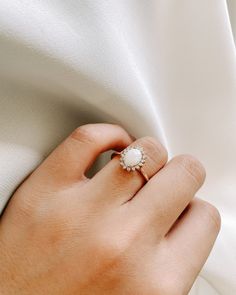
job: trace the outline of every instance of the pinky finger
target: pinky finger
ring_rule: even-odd
[[[166,238],[168,244],[171,249],[171,253],[174,253],[176,259],[177,257],[179,267],[178,271],[181,277],[186,279],[185,281],[188,286],[184,286],[184,290],[189,290],[201,269],[206,261],[213,246],[220,229],[220,216],[216,208],[210,204],[202,200],[196,198],[195,200],[191,202],[187,208],[180,217],[167,235]]]

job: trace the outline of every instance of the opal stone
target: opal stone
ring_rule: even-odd
[[[133,148],[131,149],[129,149],[125,154],[123,158],[123,160],[124,164],[128,167],[133,167],[137,165],[141,162],[142,158],[142,153],[139,149]]]

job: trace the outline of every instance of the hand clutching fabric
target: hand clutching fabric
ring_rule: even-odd
[[[0,221],[0,295],[7,295],[58,295],[86,294],[99,295],[180,295],[187,294],[210,252],[220,228],[220,219],[218,211],[209,203],[193,197],[204,182],[205,172],[201,164],[193,156],[184,155],[178,156],[167,162],[167,153],[164,147],[152,137],[145,137],[133,141],[126,131],[117,125],[105,124],[88,124],[80,127],[76,130],[50,154],[48,158],[29,176],[13,195]],[[121,155],[116,155],[98,172],[90,179],[85,176],[86,172],[100,154],[111,149],[121,151],[128,146],[140,147],[145,151],[146,159],[140,163],[140,169],[132,169],[129,165],[138,159],[138,152],[131,153],[127,159],[120,160]],[[149,179],[148,183],[140,171],[141,167]]]

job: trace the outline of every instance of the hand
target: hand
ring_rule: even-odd
[[[13,196],[1,219],[0,228],[0,295],[7,295],[78,295],[107,295],[180,295],[187,294],[209,254],[220,228],[220,218],[218,212],[212,205],[193,197],[203,183],[205,176],[204,167],[192,156],[178,156],[167,163],[167,153],[163,146],[152,137],[139,138],[135,143],[143,147],[148,157],[145,164],[145,171],[151,179],[146,185],[141,173],[135,172],[130,173],[120,168],[118,156],[115,157],[91,179],[85,178],[85,173],[100,153],[110,149],[121,150],[133,143],[129,135],[120,126],[105,124],[93,124],[80,127],[69,136],[28,178],[19,188]]]

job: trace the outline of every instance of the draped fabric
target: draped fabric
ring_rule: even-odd
[[[236,59],[234,39],[236,35],[236,1],[214,0],[116,0],[66,0],[0,0],[0,207],[3,208],[15,189],[23,180],[69,132],[81,124],[95,122],[108,122],[120,124],[136,137],[147,135],[155,136],[165,144],[171,156],[181,153],[190,153],[197,157],[204,163],[208,175],[205,186],[199,193],[200,197],[211,202],[219,208],[222,216],[222,230],[212,253],[191,292],[192,295],[236,295],[236,289],[236,131]]]

